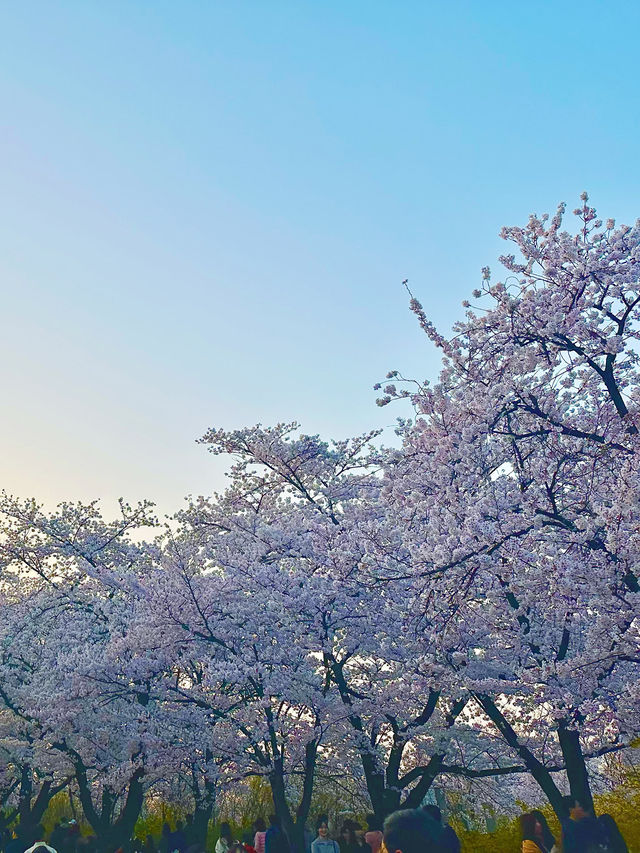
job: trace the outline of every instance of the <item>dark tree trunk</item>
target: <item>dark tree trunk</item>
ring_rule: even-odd
[[[581,746],[578,731],[568,728],[566,722],[562,722],[557,730],[572,797],[580,801],[584,808],[589,811],[593,811],[593,802],[588,773]]]
[[[199,772],[196,767],[192,765],[192,790],[194,798],[194,811],[191,829],[191,843],[196,843],[204,849],[207,837],[209,824],[212,817],[215,805],[216,793],[215,783],[208,777],[206,769],[203,776],[202,784],[199,780]],[[205,756],[207,763],[211,762],[213,757],[210,750],[207,750]]]
[[[386,767],[382,766],[374,751],[376,741],[374,731],[367,733],[360,715],[352,710],[348,718],[359,744],[359,752],[372,809],[377,820],[382,823],[389,814],[401,808],[415,808],[419,806],[439,772],[444,759],[444,753],[433,755],[427,765],[401,777],[400,770],[406,746],[412,736],[412,731],[427,723],[435,711],[440,699],[440,691],[430,690],[424,707],[416,717],[402,727],[391,715],[387,717],[393,732],[393,741]],[[343,663],[336,661],[331,655],[325,655],[325,665],[337,687],[345,708],[353,709],[352,696],[344,674]],[[452,726],[466,702],[457,701],[446,718],[447,728]],[[413,789],[407,786],[417,781]]]
[[[52,780],[46,780],[40,784],[39,790],[35,793],[33,781],[33,769],[28,765],[24,765],[21,769],[18,803],[16,813],[19,821],[18,832],[21,839],[30,839],[37,840],[35,837],[37,828],[40,823],[53,796],[64,788],[68,783],[68,779],[54,787]]]
[[[269,776],[274,805],[274,810],[281,823],[282,828],[288,840],[292,853],[305,853],[304,830],[310,811],[317,756],[318,743],[313,741],[306,744],[302,796],[293,817],[286,795],[284,769],[284,765],[282,755],[274,763],[274,767]]]
[[[143,805],[143,789],[142,780],[145,772],[139,767],[129,779],[125,801],[118,817],[113,819],[118,796],[107,787],[103,788],[99,811],[93,803],[91,787],[88,781],[84,765],[76,763],[76,778],[78,783],[79,795],[83,811],[96,836],[98,849],[103,853],[111,853],[121,847],[125,847],[132,837],[133,831]]]
[[[525,766],[543,791],[559,819],[568,818],[568,810],[564,802],[562,794],[556,785],[550,773],[525,745],[520,743],[517,733],[497,707],[492,699],[484,694],[475,694],[475,699],[495,725],[508,745],[516,751]]]

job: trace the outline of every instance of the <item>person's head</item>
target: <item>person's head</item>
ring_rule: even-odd
[[[371,813],[366,815],[366,819],[367,827],[368,831],[382,831],[382,826],[381,821],[376,818],[375,814]]]
[[[386,818],[383,829],[383,844],[387,853],[431,853],[435,853],[439,839],[442,833],[442,827],[421,810],[401,810],[393,813]]]
[[[610,840],[611,843],[614,843],[622,838],[619,828],[614,818],[609,813],[605,813],[599,816],[598,821],[601,826]],[[622,845],[619,846],[614,849],[621,849]]]
[[[564,802],[569,812],[570,818],[577,821],[587,817],[590,813],[590,809],[579,799],[572,795],[564,796]]]
[[[278,816],[274,814],[270,814],[269,817],[269,823],[271,827],[279,828],[280,826],[280,820]]]
[[[422,807],[422,810],[437,823],[442,823],[442,817],[440,808],[434,804],[427,804]]]
[[[536,838],[541,839],[544,845],[547,849],[551,849],[555,844],[555,839],[550,829],[547,821],[543,813],[538,810],[532,810],[531,814],[535,820],[534,830]]]
[[[165,836],[169,835],[171,833],[171,829],[169,823],[165,822],[162,827],[162,835]]]
[[[341,837],[343,841],[347,844],[354,844],[356,840],[354,826],[352,821],[346,821],[343,825],[341,831]]]
[[[220,837],[227,841],[229,845],[233,842],[232,834],[230,824],[227,822],[222,822],[220,825]]]
[[[319,838],[326,838],[328,835],[328,821],[326,815],[320,815],[316,822],[316,831]]]
[[[254,824],[254,828],[256,832],[262,832],[266,831],[266,823],[263,817],[259,816],[256,820]]]
[[[531,813],[525,813],[520,816],[519,820],[521,833],[522,842],[526,840],[535,842],[536,838],[536,821],[535,816]]]

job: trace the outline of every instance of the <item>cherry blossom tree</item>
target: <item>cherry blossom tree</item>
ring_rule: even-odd
[[[640,228],[602,224],[584,196],[574,236],[563,230],[563,211],[502,232],[519,253],[503,257],[508,276],[493,285],[488,268],[465,318],[447,339],[435,330],[417,299],[410,304],[428,338],[443,351],[444,366],[438,383],[409,386],[391,372],[379,403],[408,397],[416,411],[415,421],[400,421],[401,448],[375,449],[376,432],[333,444],[300,434],[295,424],[206,433],[203,442],[213,453],[234,457],[225,492],[191,502],[152,543],[140,538],[155,523],[150,504],[122,505],[119,519],[107,523],[96,504],[63,504],[50,514],[33,502],[2,496],[0,509],[0,746],[13,769],[0,780],[0,795],[23,804],[21,822],[33,824],[48,796],[73,775],[85,813],[105,849],[128,839],[147,791],[175,771],[189,775],[200,834],[205,834],[218,782],[258,775],[268,780],[277,812],[295,849],[300,852],[317,774],[355,773],[363,779],[376,815],[419,804],[437,777],[472,780],[529,773],[563,816],[561,771],[573,795],[590,800],[589,761],[625,747],[639,733],[640,638],[638,352],[640,289]]]
[[[46,514],[34,503],[4,499],[0,507],[2,526],[0,556],[2,560],[3,666],[0,675],[0,698],[26,730],[25,737],[40,744],[63,765],[66,782],[73,777],[86,816],[103,848],[117,847],[129,839],[143,803],[144,786],[152,781],[159,752],[152,710],[104,692],[99,674],[108,662],[105,655],[114,636],[125,636],[136,578],[146,571],[153,555],[148,547],[131,541],[130,533],[151,522],[148,503],[133,510],[123,503],[121,520],[110,523],[104,522],[96,505],[61,505],[55,513]],[[31,809],[33,824],[57,788],[47,779]]]
[[[438,384],[398,389],[392,372],[379,403],[410,396],[418,413],[414,424],[403,424],[403,447],[388,468],[385,493],[405,531],[418,603],[416,614],[439,640],[440,656],[542,788],[559,814],[565,814],[560,792],[546,765],[564,761],[572,794],[591,800],[585,758],[624,746],[637,731],[638,633],[637,497],[638,447],[638,307],[640,299],[640,227],[602,225],[585,197],[576,213],[581,227],[575,237],[562,230],[562,206],[553,218],[532,216],[526,228],[505,228],[502,237],[515,243],[521,257],[503,256],[509,277],[494,285],[487,270],[474,298],[489,306],[470,309],[449,340],[436,332],[417,299],[410,303],[428,337],[444,352],[444,367]],[[385,579],[399,583],[403,571],[391,569]]]
[[[370,446],[375,434],[329,445],[316,437],[298,436],[296,425],[281,425],[272,429],[255,428],[232,432],[212,431],[203,439],[214,453],[231,453],[235,459],[229,491],[216,502],[202,501],[186,514],[191,537],[198,535],[216,565],[258,580],[270,599],[258,596],[257,605],[267,609],[252,619],[277,618],[280,631],[297,636],[296,642],[315,663],[317,687],[349,738],[353,758],[358,755],[374,812],[381,818],[396,808],[418,806],[443,766],[449,742],[449,732],[466,700],[442,695],[431,656],[411,636],[405,590],[371,585],[365,563],[372,552],[371,543],[398,539],[379,502],[381,453]],[[384,564],[403,559],[404,551],[398,556],[388,546]],[[325,737],[324,760],[329,753]]]

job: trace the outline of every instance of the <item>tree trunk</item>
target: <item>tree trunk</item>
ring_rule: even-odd
[[[19,819],[18,832],[21,839],[31,839],[36,840],[37,828],[40,823],[53,796],[65,787],[66,782],[54,787],[51,780],[46,780],[42,783],[34,800],[33,770],[28,764],[21,768],[21,773],[17,814]]]
[[[392,801],[394,792],[390,792],[386,789],[384,772],[379,766],[375,756],[369,751],[361,751],[360,755],[367,788],[371,804],[372,810],[375,815],[377,820],[382,821],[388,812],[394,810]]]
[[[559,741],[563,756],[572,797],[580,802],[587,811],[593,811],[593,802],[588,773],[581,746],[578,731],[567,727],[567,723],[563,721],[559,724],[558,733]]]
[[[269,775],[269,781],[271,788],[274,806],[274,811],[276,816],[279,820],[282,828],[288,838],[294,853],[302,853],[295,845],[294,830],[294,824],[286,797],[282,766],[282,760],[278,759],[274,764],[274,768]]]
[[[275,813],[288,840],[292,853],[305,853],[305,846],[304,831],[310,810],[317,754],[317,741],[308,742],[305,749],[305,762],[302,797],[296,811],[295,820],[293,817],[287,801],[282,756],[274,762],[274,768],[269,775],[269,780],[272,792]]]
[[[215,803],[213,799],[207,807],[197,806],[194,812],[192,827],[192,832],[193,842],[202,848],[205,848],[208,832],[209,824],[211,820]]]
[[[106,786],[103,790],[99,812],[94,805],[91,793],[91,788],[86,775],[86,768],[78,762],[76,766],[76,778],[78,783],[79,795],[83,811],[96,836],[98,850],[102,853],[111,853],[117,849],[126,845],[132,837],[133,831],[143,805],[143,789],[142,780],[145,771],[140,767],[134,772],[128,783],[126,799],[117,819],[113,820],[117,796]]]
[[[497,707],[494,701],[485,694],[474,694],[475,699],[495,725],[508,745],[517,752],[526,767],[547,797],[558,818],[563,819],[568,817],[568,810],[564,802],[563,796],[553,780],[551,774],[529,749],[520,743],[516,732]]]
[[[191,827],[191,843],[195,843],[205,849],[209,824],[214,810],[216,795],[216,789],[215,784],[207,775],[206,769],[204,772],[202,785],[199,780],[199,772],[194,764],[192,767],[192,789],[194,800],[194,812]],[[207,748],[205,756],[207,764],[212,761],[211,751]]]
[[[407,795],[401,806],[402,809],[415,809],[420,807],[433,782],[439,773],[444,761],[444,753],[433,755],[418,782],[414,787]]]

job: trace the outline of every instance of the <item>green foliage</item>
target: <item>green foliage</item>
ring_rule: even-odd
[[[163,824],[168,823],[173,831],[175,824],[178,819],[184,819],[184,815],[178,807],[161,799],[149,798],[146,803],[143,812],[136,823],[134,830],[134,837],[144,841],[144,840],[149,833],[157,839],[161,836]]]
[[[85,818],[81,807],[78,801],[73,797],[68,788],[54,795],[49,804],[41,822],[47,837],[49,836],[55,824],[60,821],[66,821],[73,819],[77,821],[82,835],[87,835],[92,832],[91,828]]]
[[[482,832],[475,830],[468,830],[454,821],[451,821],[460,839],[462,853],[494,853],[498,851],[518,851],[521,847],[518,821],[501,818],[496,821],[496,830],[491,833]]]

